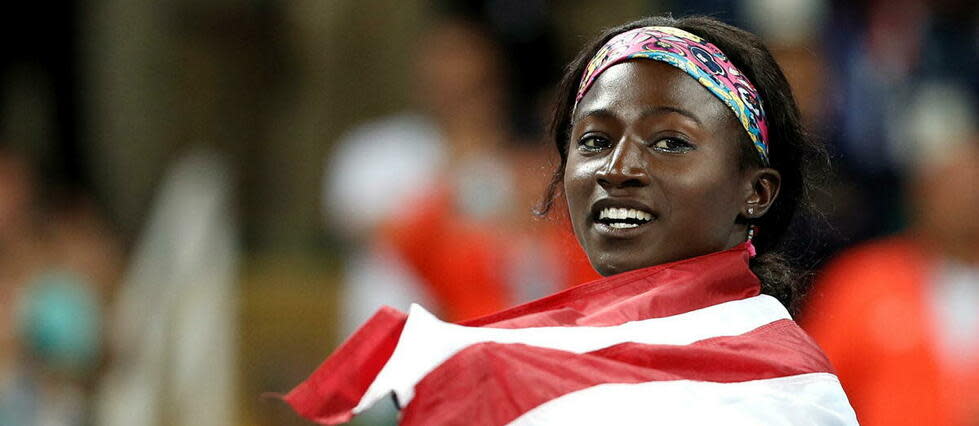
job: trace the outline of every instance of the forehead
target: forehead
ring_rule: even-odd
[[[586,115],[591,111],[602,110],[625,113],[624,109],[632,107],[646,108],[667,107],[687,111],[702,123],[715,122],[736,122],[732,112],[715,96],[688,74],[668,64],[658,61],[646,59],[635,59],[611,66],[598,76],[575,110],[575,121]]]

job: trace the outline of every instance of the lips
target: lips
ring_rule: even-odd
[[[604,199],[595,203],[592,208],[592,219],[596,227],[601,231],[612,232],[630,230],[639,228],[655,220],[657,216],[650,207],[638,201],[627,199]]]

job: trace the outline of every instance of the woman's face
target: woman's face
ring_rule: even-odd
[[[757,203],[753,172],[739,170],[740,140],[744,131],[731,111],[718,99],[687,74],[667,64],[650,60],[635,60],[614,65],[601,74],[580,102],[574,116],[564,183],[575,234],[597,272],[607,275],[692,257],[733,247],[746,239],[746,226],[735,221],[752,203]]]

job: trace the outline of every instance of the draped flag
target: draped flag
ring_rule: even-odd
[[[341,424],[392,393],[402,410],[400,424],[536,425],[541,424],[777,424],[848,425],[858,423],[827,358],[775,298],[760,294],[760,283],[747,267],[748,251],[744,244],[734,249],[600,279],[530,303],[461,324],[444,323],[416,304],[407,314],[383,307],[308,378],[284,397],[300,415],[322,424]]]

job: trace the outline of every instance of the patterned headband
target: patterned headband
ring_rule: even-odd
[[[630,59],[643,58],[665,62],[687,73],[727,105],[735,114],[749,135],[764,164],[768,166],[768,127],[758,91],[715,45],[693,34],[676,28],[655,26],[638,28],[618,34],[607,42],[596,54],[587,65],[578,90],[573,111],[599,75],[613,65]]]

